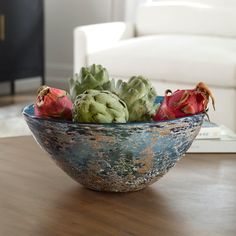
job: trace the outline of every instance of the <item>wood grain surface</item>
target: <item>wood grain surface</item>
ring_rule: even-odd
[[[86,189],[71,179],[51,161],[46,153],[40,149],[32,137],[7,138],[0,139],[0,236],[65,236],[84,235],[88,236],[125,235],[131,235],[150,236],[154,235],[187,236],[236,236],[236,154],[198,154],[186,155],[173,169],[157,182],[144,190],[131,193],[105,193],[97,192]]]

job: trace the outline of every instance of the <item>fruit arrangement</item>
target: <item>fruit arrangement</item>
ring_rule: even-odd
[[[194,89],[190,90],[178,90],[174,92],[166,89],[162,104],[156,104],[155,101],[157,94],[155,89],[147,78],[140,76],[133,76],[127,81],[110,79],[107,69],[100,65],[94,64],[88,67],[82,67],[79,74],[70,79],[69,84],[70,89],[69,93],[63,90],[56,88],[52,88],[45,85],[38,89],[37,98],[34,105],[35,115],[38,117],[53,118],[71,120],[75,122],[98,123],[121,123],[147,121],[159,121],[168,120],[200,113],[207,111],[210,97],[215,110],[215,101],[212,93],[208,86],[202,82],[198,83]]]

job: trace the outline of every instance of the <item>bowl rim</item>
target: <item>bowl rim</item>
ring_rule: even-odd
[[[49,122],[73,124],[83,125],[100,126],[107,126],[130,125],[151,125],[160,124],[168,122],[175,122],[179,120],[189,119],[195,117],[202,116],[204,119],[204,116],[206,116],[205,112],[203,112],[196,114],[178,118],[173,119],[169,120],[157,121],[145,121],[135,122],[117,123],[93,123],[79,122],[75,122],[71,120],[66,120],[53,118],[47,117],[38,117],[34,115],[29,114],[26,110],[33,109],[34,105],[35,104],[29,104],[24,107],[22,111],[22,115],[28,118],[35,120],[49,121]]]

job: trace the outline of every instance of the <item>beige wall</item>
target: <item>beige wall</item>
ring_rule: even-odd
[[[45,37],[46,47],[46,70],[48,76],[59,76],[61,77],[66,76],[70,76],[73,70],[73,30],[76,26],[110,21],[111,17],[111,0],[59,0],[46,0],[45,3],[45,19],[46,33]]]

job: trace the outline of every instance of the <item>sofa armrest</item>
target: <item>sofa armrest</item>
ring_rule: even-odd
[[[105,49],[111,47],[121,40],[134,37],[134,28],[132,24],[123,22],[112,22],[110,23],[105,23],[83,26],[77,27],[74,31],[74,73],[79,73],[81,66],[87,66],[87,57],[88,53],[90,53]]]

